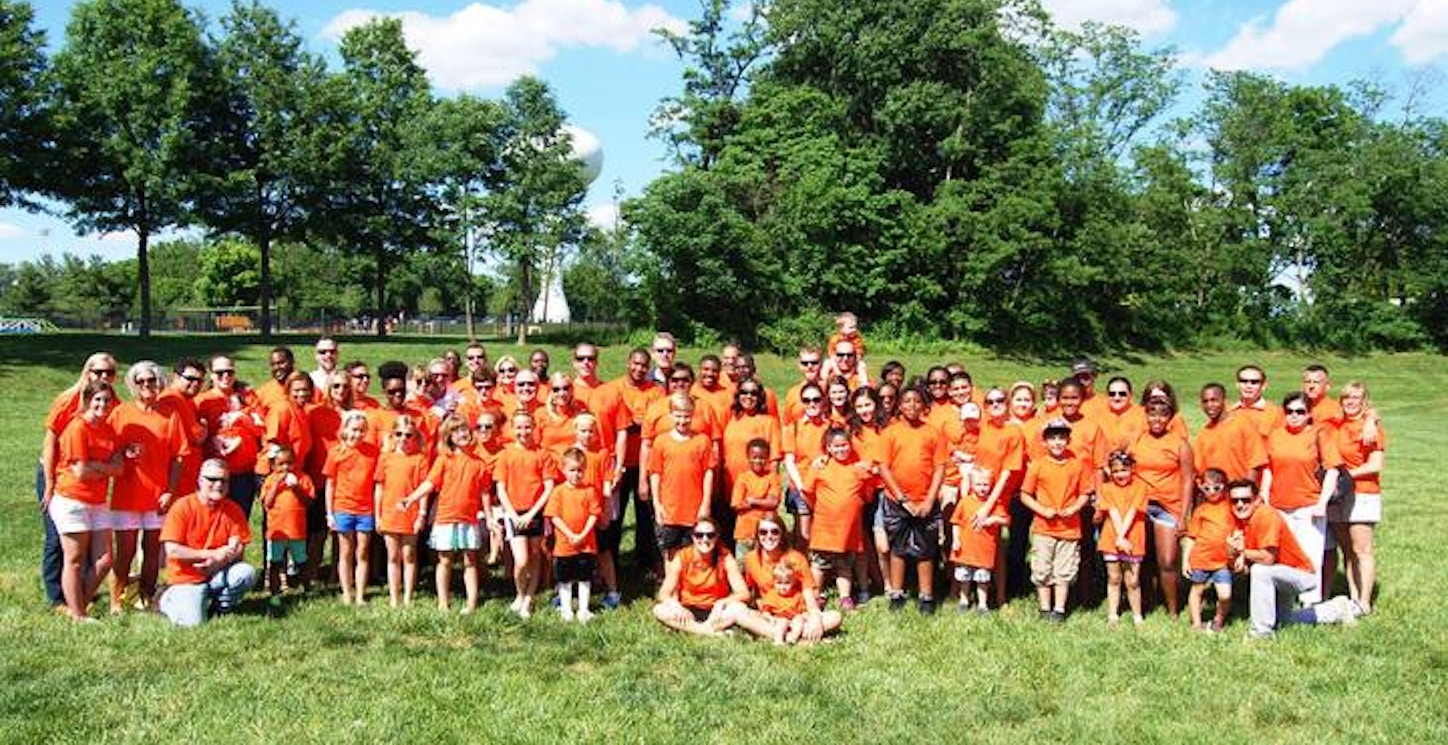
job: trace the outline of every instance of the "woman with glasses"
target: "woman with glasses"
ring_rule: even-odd
[[[1332,426],[1314,424],[1307,396],[1301,392],[1292,392],[1283,399],[1284,423],[1269,434],[1267,442],[1268,465],[1262,471],[1259,492],[1270,505],[1281,513],[1296,540],[1312,563],[1314,573],[1318,578],[1317,586],[1304,592],[1303,603],[1315,603],[1320,599],[1322,562],[1325,546],[1327,506],[1336,488],[1342,461]]]
[[[496,377],[493,392],[493,398],[503,409],[506,415],[510,417],[512,412],[517,409],[517,403],[515,391],[515,384],[516,378],[521,369],[517,359],[510,355],[503,355],[495,362],[494,369]]]
[[[1024,590],[1028,573],[1026,556],[1029,545],[1029,529],[1033,521],[1030,511],[1015,498],[1026,472],[1028,449],[1024,429],[1012,420],[1008,392],[998,387],[992,387],[984,395],[985,411],[980,422],[974,455],[974,464],[993,474],[994,483],[989,497],[976,507],[971,520],[971,526],[984,526],[991,515],[1003,510],[1009,510],[1012,518],[1006,550],[998,552],[994,581],[997,605],[1003,606],[1009,593]],[[957,455],[956,468],[966,460]]]
[[[755,532],[754,548],[744,556],[743,576],[753,598],[754,608],[741,607],[737,609],[735,621],[742,628],[758,636],[772,639],[776,644],[817,642],[825,635],[839,628],[842,622],[842,614],[835,610],[824,610],[808,559],[800,552],[789,547],[781,522],[777,516],[770,515],[760,519]]]
[[[735,481],[750,470],[748,444],[755,439],[764,440],[768,445],[769,472],[775,472],[782,458],[782,430],[778,419],[768,413],[763,397],[764,389],[762,383],[754,377],[740,380],[735,390],[732,403],[723,430],[722,446],[725,482],[723,486],[724,493],[732,495]]]
[[[545,402],[541,412],[536,415],[538,426],[538,440],[544,450],[559,454],[577,442],[577,416],[587,413],[587,409],[574,398],[573,381],[570,375],[560,371],[544,378],[548,383]]]
[[[59,438],[69,424],[82,413],[84,405],[84,392],[91,383],[99,381],[114,384],[117,372],[117,361],[107,352],[97,352],[87,357],[77,382],[54,397],[45,422],[45,429],[36,476],[36,494],[40,507],[44,531],[41,571],[48,601],[53,608],[62,609],[65,602],[62,585],[62,567],[63,555],[60,537],[48,510],[55,488]],[[114,407],[118,402],[113,395],[109,405]]]
[[[161,560],[160,534],[165,514],[177,494],[183,458],[191,450],[185,428],[177,414],[159,407],[160,394],[167,382],[163,367],[147,359],[131,366],[126,375],[126,384],[134,400],[116,407],[109,416],[109,423],[116,434],[118,446],[123,454],[123,470],[116,478],[111,499],[111,524],[116,540],[111,606],[112,614],[121,613],[139,538],[142,555],[139,606],[149,610],[155,593]]]
[[[1130,380],[1122,376],[1115,376],[1109,380],[1105,393],[1105,405],[1097,408],[1095,419],[1105,435],[1108,450],[1128,448],[1137,435],[1145,429],[1145,419],[1143,410],[1132,400],[1133,389]]]
[[[734,624],[740,606],[749,600],[749,592],[739,566],[732,554],[721,543],[718,528],[712,520],[705,518],[697,521],[690,534],[690,542],[666,561],[664,575],[653,611],[655,618],[671,629],[704,636],[717,635]]]

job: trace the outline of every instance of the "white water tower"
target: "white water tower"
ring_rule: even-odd
[[[562,269],[556,253],[544,263],[542,289],[535,301],[530,320],[534,323],[566,323],[570,321],[571,315],[562,287]],[[604,156],[600,142],[595,135],[577,126],[565,124],[561,131],[568,136],[572,145],[572,158],[578,165],[580,174],[586,187],[594,182],[602,171]]]

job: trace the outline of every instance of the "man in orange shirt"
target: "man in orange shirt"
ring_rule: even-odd
[[[1106,407],[1106,402],[1104,398],[1096,395],[1094,385],[1098,372],[1098,367],[1094,361],[1085,357],[1074,359],[1071,370],[1072,376],[1080,383],[1082,392],[1081,413],[1089,419],[1095,419]]]
[[[1337,401],[1328,395],[1331,384],[1327,368],[1319,364],[1310,364],[1303,369],[1301,390],[1306,395],[1314,423],[1336,425],[1342,421],[1342,410]]]
[[[160,538],[167,556],[170,586],[160,598],[160,612],[177,625],[185,627],[200,625],[209,615],[225,614],[233,610],[247,591],[257,583],[257,570],[242,560],[246,545],[251,539],[250,527],[239,506],[226,497],[228,474],[224,460],[212,458],[203,463],[196,491],[178,500],[168,512]]]
[[[1270,432],[1283,422],[1283,413],[1281,408],[1270,402],[1264,396],[1267,383],[1265,373],[1261,367],[1253,364],[1248,364],[1240,367],[1237,371],[1238,400],[1229,407],[1232,414],[1245,416],[1252,424],[1264,441]]]
[[[798,363],[802,379],[787,391],[781,408],[782,418],[781,424],[786,426],[793,423],[803,416],[804,406],[800,399],[800,392],[807,385],[812,383],[824,387],[821,381],[822,357],[821,349],[813,345],[805,345],[799,350]]]
[[[279,346],[271,350],[269,356],[269,368],[272,379],[255,390],[260,402],[263,418],[273,405],[283,405],[287,399],[288,395],[285,381],[295,369],[295,358],[289,347]]]
[[[619,487],[620,521],[624,520],[624,514],[630,501],[634,503],[635,525],[636,566],[650,573],[661,561],[656,538],[646,469],[640,468],[640,452],[644,417],[651,402],[664,396],[663,390],[648,377],[650,358],[648,350],[638,346],[630,351],[625,375],[611,382],[608,386],[619,407],[618,420],[626,425],[619,430],[623,435],[624,447],[619,449],[618,454],[624,468]]]
[[[1271,637],[1279,625],[1296,624],[1353,623],[1359,613],[1354,603],[1343,595],[1314,606],[1292,610],[1296,597],[1316,588],[1318,580],[1313,564],[1302,550],[1279,513],[1270,507],[1263,508],[1254,483],[1244,478],[1229,483],[1228,490],[1232,511],[1241,529],[1228,537],[1227,548],[1234,572],[1250,575],[1250,636],[1260,638]]]
[[[1262,467],[1267,464],[1267,456],[1263,440],[1245,414],[1241,415],[1227,410],[1225,387],[1219,383],[1208,383],[1200,390],[1200,405],[1208,421],[1198,433],[1192,448],[1195,473],[1203,473],[1209,468],[1219,468],[1225,472],[1228,480],[1245,479],[1257,481]]]

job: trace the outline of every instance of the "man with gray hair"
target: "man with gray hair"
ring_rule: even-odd
[[[195,491],[174,502],[167,514],[160,538],[166,553],[171,584],[160,597],[160,612],[178,626],[188,627],[200,625],[207,617],[231,612],[257,580],[256,568],[242,561],[245,548],[251,539],[250,526],[240,507],[226,497],[229,474],[224,460],[215,458],[203,462]]]

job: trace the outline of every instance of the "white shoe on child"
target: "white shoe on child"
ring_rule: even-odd
[[[575,613],[569,606],[561,606],[559,611],[562,621],[566,623],[575,621]]]
[[[581,624],[586,624],[595,616],[588,609],[584,608],[579,610],[576,615],[577,622]]]

